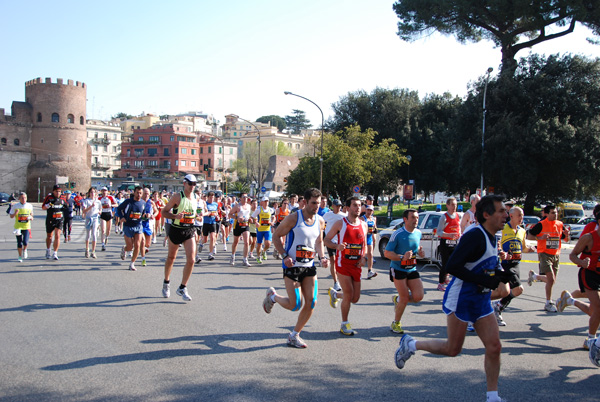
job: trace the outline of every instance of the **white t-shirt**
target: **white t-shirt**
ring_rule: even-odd
[[[328,234],[332,226],[338,221],[345,217],[347,217],[347,213],[343,212],[340,210],[337,214],[335,213],[331,210],[323,215],[323,218],[325,222],[326,227],[325,228],[325,236]],[[335,236],[332,240],[332,242],[337,244],[337,241]]]
[[[82,208],[82,211],[86,209],[92,204],[92,208],[86,213],[86,218],[89,219],[97,217],[102,209],[102,205],[100,201],[101,200],[96,199],[94,200],[87,198],[81,201]]]

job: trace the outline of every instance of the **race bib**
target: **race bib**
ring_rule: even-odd
[[[446,246],[453,247],[455,247],[458,243],[458,241],[456,240],[452,240],[446,239],[446,243],[445,241]]]
[[[25,223],[29,221],[29,214],[19,214],[17,218],[18,222],[21,223]]]
[[[307,246],[302,245],[298,245],[297,247],[296,245],[296,261],[302,263],[308,263],[313,261],[314,259],[315,254],[315,250]]]
[[[509,254],[508,257],[509,260],[513,260],[517,261],[521,260],[521,253],[511,253],[513,254]]]
[[[350,260],[358,260],[361,258],[362,252],[362,245],[360,244],[348,244],[344,250],[343,253],[344,258]]]
[[[368,229],[368,234],[372,235],[374,232],[374,228],[373,226],[369,226]]]
[[[240,219],[238,219],[238,226],[243,227],[247,227],[248,225],[248,219],[242,218]]]
[[[142,212],[131,212],[129,216],[129,218],[133,220],[137,220],[141,219]]]
[[[557,237],[548,237],[546,240],[546,248],[548,249],[557,250],[559,247],[560,243],[560,239]]]
[[[270,220],[267,218],[262,218],[259,223],[260,223],[260,226],[264,227],[266,226],[270,226]]]
[[[417,260],[416,258],[412,258],[410,259],[401,261],[401,266],[405,269],[409,269],[415,267],[417,264]]]
[[[63,215],[63,213],[61,212],[54,212],[52,216],[53,219],[62,219]]]
[[[184,216],[181,220],[180,218],[180,223],[183,225],[193,225],[194,221],[194,214],[192,213],[184,213]]]

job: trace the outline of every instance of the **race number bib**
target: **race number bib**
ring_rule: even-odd
[[[556,250],[559,248],[560,243],[560,239],[557,237],[548,237],[546,241],[546,247],[547,249]]]
[[[142,212],[131,212],[129,216],[129,218],[133,220],[137,220],[141,219]]]
[[[406,269],[410,269],[414,268],[417,264],[417,260],[416,258],[412,258],[407,260],[402,260],[401,263],[402,268]]]
[[[301,245],[297,245],[296,248],[296,261],[302,263],[309,263],[313,261],[314,259],[315,254],[315,250],[314,249],[307,246]]]
[[[184,217],[180,220],[180,224],[189,226],[193,225],[194,221],[194,214],[189,212],[184,212]]]
[[[361,258],[362,252],[362,245],[360,244],[348,244],[344,250],[343,253],[344,258],[350,260],[358,260]]]

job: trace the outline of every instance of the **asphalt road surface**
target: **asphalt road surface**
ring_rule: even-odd
[[[359,334],[349,338],[339,333],[340,311],[329,307],[327,289],[332,283],[327,269],[319,269],[319,302],[302,336],[309,346],[303,350],[286,347],[286,338],[298,315],[276,305],[269,316],[261,309],[266,288],[272,286],[285,295],[280,263],[271,257],[266,263],[248,268],[228,265],[229,253],[223,252],[221,243],[215,260],[196,267],[188,286],[193,301],[186,303],[174,293],[182,275],[183,257],[178,257],[172,276],[172,298],[164,299],[161,294],[165,250],[161,240],[151,248],[148,266],[132,273],[118,255],[124,240],[112,232],[106,253],[98,250],[98,260],[83,258],[83,221],[75,220],[73,241],[60,246],[59,261],[45,260],[44,212],[37,206],[28,260],[18,264],[11,220],[2,212],[0,243],[0,362],[0,401],[326,401],[375,401],[398,400],[427,401],[484,401],[486,388],[483,367],[483,347],[476,334],[467,334],[463,352],[452,359],[418,351],[400,371],[395,366],[393,356],[400,337],[391,332],[394,288],[387,275],[389,263],[377,257],[377,278],[362,281],[362,299],[350,310],[350,321]],[[499,394],[511,401],[597,401],[600,389],[600,370],[591,364],[581,344],[587,332],[588,317],[572,306],[559,315],[543,312],[544,285],[536,282],[503,313],[508,326],[500,328],[503,347]],[[446,337],[446,319],[441,309],[442,292],[436,291],[437,271],[426,267],[422,272],[426,294],[421,304],[408,306],[402,323],[405,331],[418,339]],[[558,297],[562,289],[576,289],[576,267],[563,264],[553,296]],[[522,263],[522,278],[538,264]],[[561,254],[561,261],[568,262],[568,249]],[[528,254],[528,261],[538,260],[536,255]]]

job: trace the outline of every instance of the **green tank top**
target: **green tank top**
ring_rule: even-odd
[[[189,228],[193,226],[196,215],[197,201],[195,196],[192,192],[192,200],[188,199],[185,195],[181,190],[180,194],[181,202],[173,212],[176,214],[182,212],[184,213],[184,217],[181,219],[177,219],[173,221],[172,225],[179,228]]]

